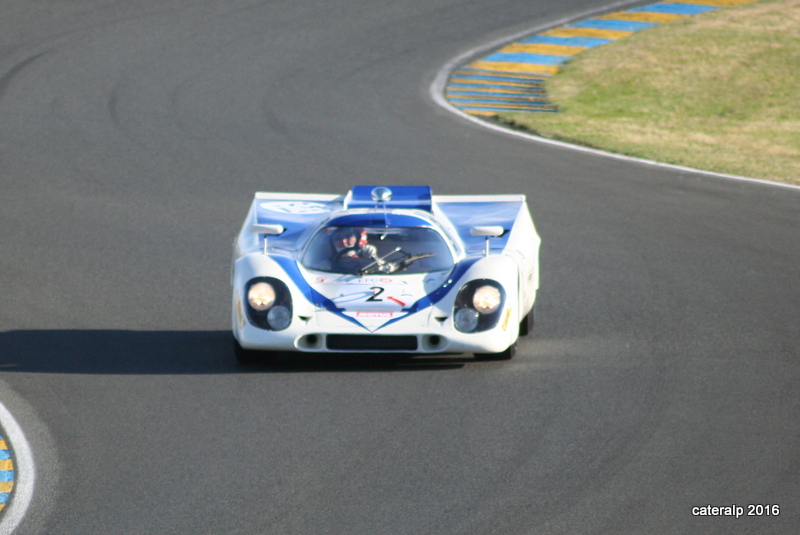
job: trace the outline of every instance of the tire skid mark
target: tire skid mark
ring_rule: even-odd
[[[45,52],[41,52],[22,61],[13,66],[9,71],[0,78],[0,99],[2,99],[12,80],[21,72],[32,63],[45,54]]]

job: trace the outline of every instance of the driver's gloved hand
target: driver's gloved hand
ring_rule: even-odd
[[[377,258],[377,249],[374,245],[370,244],[366,244],[361,247],[358,253],[360,257],[367,258]]]
[[[396,271],[397,269],[397,264],[396,264],[392,262],[387,262],[385,263],[384,263],[379,266],[377,271],[381,273],[392,273]]]

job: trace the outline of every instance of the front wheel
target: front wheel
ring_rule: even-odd
[[[501,352],[497,353],[475,353],[474,355],[476,360],[481,361],[499,361],[510,360],[515,356],[517,347],[517,340],[505,350]]]
[[[523,319],[520,323],[519,330],[519,336],[527,336],[533,333],[534,325],[534,307],[529,312]]]

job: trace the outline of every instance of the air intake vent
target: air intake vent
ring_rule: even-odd
[[[326,345],[329,350],[354,350],[375,351],[380,350],[393,351],[415,351],[418,347],[417,337],[413,335],[347,335],[331,334],[326,336]]]

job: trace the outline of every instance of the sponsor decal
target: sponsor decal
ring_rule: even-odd
[[[303,201],[275,201],[273,202],[264,202],[259,204],[259,208],[275,212],[287,214],[318,214],[330,211],[329,206],[323,203]]]
[[[414,297],[406,285],[389,285],[350,284],[340,287],[340,294],[332,299],[337,305],[352,309],[359,306],[373,309],[378,308],[405,308],[408,302],[413,301]]]
[[[242,303],[240,298],[237,293],[236,300],[236,309],[237,319],[240,329],[243,329],[245,326],[245,320],[242,308]]]
[[[374,285],[379,284],[408,285],[408,283],[401,279],[396,280],[391,278],[381,277],[382,278],[368,277],[362,278],[342,278],[342,282],[349,284],[370,284]]]
[[[511,313],[511,308],[508,308],[505,314],[501,327],[503,331],[506,331],[507,329]]]
[[[370,332],[374,332],[389,322],[396,321],[408,315],[403,311],[363,310],[357,311],[347,311],[343,313],[357,322],[364,328]]]
[[[368,311],[361,311],[356,313],[356,318],[377,318],[390,319],[394,317],[396,313],[390,312]]]

